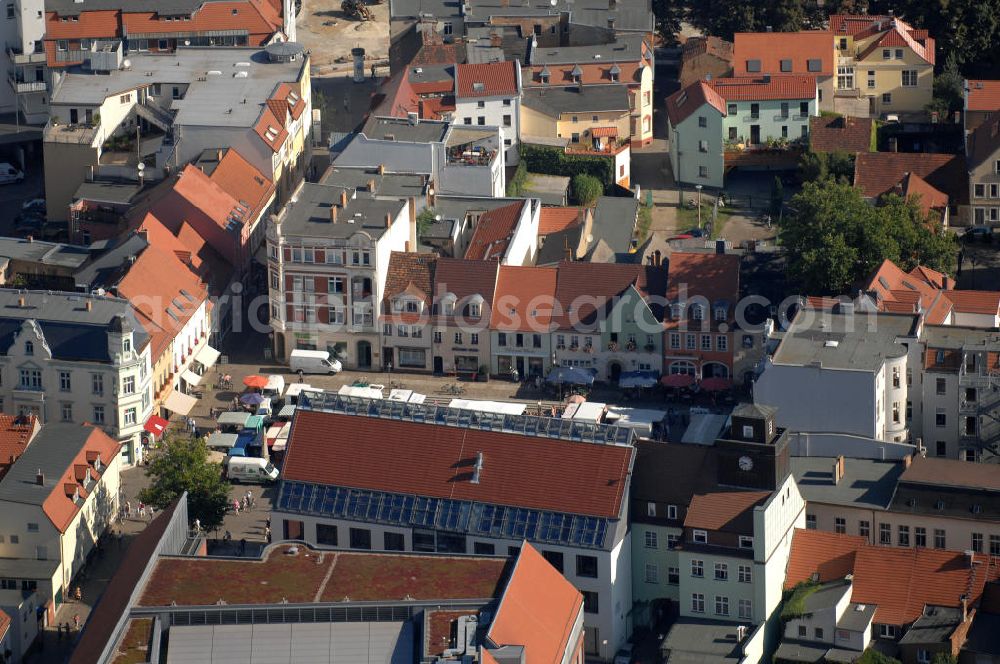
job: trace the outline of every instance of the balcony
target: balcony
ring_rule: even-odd
[[[613,139],[595,143],[590,145],[581,142],[568,144],[565,150],[566,154],[596,155],[613,156],[618,154],[625,150],[630,148],[630,138],[624,138],[622,139]]]
[[[25,54],[19,49],[8,47],[7,52],[8,57],[11,62],[16,65],[43,64],[47,62],[47,58],[46,53],[42,52]]]
[[[19,94],[41,92],[46,92],[48,86],[45,81],[30,81],[18,80],[12,72],[8,76],[8,80],[13,90]]]
[[[89,145],[93,143],[98,133],[98,126],[79,124],[57,124],[50,120],[45,127],[43,134],[43,140],[46,142],[80,144]]]
[[[56,51],[55,56],[56,63],[78,63],[86,61],[90,55],[90,51],[78,49],[72,49],[74,50]]]

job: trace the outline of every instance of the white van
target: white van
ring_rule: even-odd
[[[342,364],[336,359],[331,360],[329,351],[296,349],[291,352],[290,359],[290,368],[292,372],[296,372],[301,371],[305,374],[334,374],[342,371]]]
[[[245,482],[250,483],[268,483],[277,480],[279,472],[275,466],[265,459],[254,457],[234,457],[228,459],[226,472],[228,479],[235,483]]]
[[[269,398],[265,398],[258,406],[255,414],[262,417],[267,418],[272,416],[273,412],[272,400]]]
[[[23,181],[24,177],[24,173],[8,163],[4,162],[0,164],[0,184],[13,183]]]

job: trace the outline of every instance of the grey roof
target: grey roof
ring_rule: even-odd
[[[924,328],[922,336],[927,348],[982,350],[999,350],[1000,346],[996,331],[982,328],[954,326],[933,326],[929,325]]]
[[[320,180],[320,184],[355,189],[363,189],[369,192],[368,185],[373,180],[375,184],[374,193],[380,197],[406,198],[411,197],[422,197],[427,190],[426,179],[420,175],[388,173],[379,175],[376,169],[371,169],[352,167],[331,167],[323,175]]]
[[[470,211],[484,212],[503,207],[522,200],[518,198],[491,198],[471,196],[437,196],[433,208],[444,219],[463,220]]]
[[[522,105],[552,117],[557,117],[561,114],[618,111],[629,112],[628,87],[623,84],[605,84],[599,85],[529,88],[522,92]]]
[[[551,47],[541,46],[530,49],[528,55],[528,65],[553,64],[590,63],[607,63],[636,61],[641,59],[644,36],[640,34],[617,35],[615,41],[608,43],[597,43],[585,45]]]
[[[126,6],[119,0],[87,0],[86,5],[76,0],[51,0],[45,4],[46,11],[54,11],[61,15],[71,16],[80,14],[84,11],[106,10],[119,11],[126,7],[129,12],[152,12],[164,15],[176,15],[189,14],[203,4],[203,0],[130,0]]]
[[[349,198],[346,207],[338,210],[337,223],[331,222],[330,209],[339,205],[342,188],[306,182],[297,193],[295,202],[286,207],[279,218],[281,235],[296,236],[338,238],[347,239],[359,232],[365,232],[376,240],[387,230],[386,221],[387,213],[394,220],[405,205],[405,201],[376,199],[362,195]]]
[[[853,602],[849,604],[847,609],[837,624],[838,629],[842,629],[855,632],[863,632],[871,623],[877,609],[877,605],[871,604],[861,604]]]
[[[73,197],[74,200],[85,200],[100,203],[126,205],[132,202],[134,198],[142,189],[138,184],[100,181],[85,181],[78,188]]]
[[[461,0],[390,0],[390,15],[392,19],[407,18],[417,18],[422,15],[439,18],[456,17],[461,17]]]
[[[420,64],[410,66],[407,73],[410,84],[415,84],[446,81],[453,82],[455,77],[455,68],[454,64]]]
[[[733,409],[732,414],[734,416],[748,418],[774,418],[778,412],[777,408],[763,404],[749,403],[742,403]]]
[[[0,237],[0,257],[49,266],[75,269],[80,267],[89,259],[90,255],[88,248],[81,246],[9,237]]]
[[[51,98],[53,105],[97,105],[103,103],[106,98],[156,83],[166,84],[179,83],[190,84],[182,99],[170,101],[170,109],[176,112],[174,123],[178,125],[248,127],[256,124],[265,103],[280,83],[299,81],[306,59],[280,63],[269,62],[264,50],[256,48],[183,48],[170,55],[138,53],[128,55],[132,67],[103,75],[72,72],[64,75]],[[236,77],[237,73],[245,73],[247,77]]]
[[[361,131],[365,136],[371,139],[392,140],[397,142],[438,143],[443,142],[448,131],[449,123],[440,121],[428,120],[419,120],[411,121],[405,118],[384,117],[374,116],[368,119]]]
[[[54,490],[61,488],[62,479],[94,430],[94,427],[64,423],[50,423],[43,426],[0,482],[0,501],[4,501],[41,506]],[[43,476],[43,484],[38,484],[37,477],[39,470]]]
[[[576,250],[579,246],[580,240],[584,229],[582,225],[577,225],[547,235],[539,239],[539,247],[537,252],[535,264],[539,266],[554,265],[563,260],[576,260]],[[571,257],[567,258],[567,247],[572,253]]]
[[[1000,615],[978,611],[973,619],[973,623],[968,633],[963,649],[976,653],[989,653],[995,655],[1000,654]]]
[[[781,642],[774,656],[776,661],[802,662],[812,664],[823,661],[828,649],[824,644],[820,643],[808,642],[793,640],[786,640]]]
[[[681,617],[675,622],[661,645],[661,650],[667,657],[668,664],[709,664],[727,662],[738,662],[742,659],[741,650],[736,638],[736,633],[739,623]]]
[[[172,626],[169,633],[168,659],[171,664],[241,664],[260,657],[274,664],[304,662],[329,662],[333,664],[354,664],[360,661],[376,661],[388,664],[409,664],[415,660],[413,626],[412,620],[391,622],[347,622],[182,626]]]
[[[617,254],[627,254],[631,246],[632,236],[638,216],[639,203],[634,197],[618,197],[602,196],[598,200],[594,209],[592,229],[591,233],[595,242],[603,240],[610,249]]]
[[[845,475],[837,484],[833,484],[833,469],[836,459],[831,457],[791,457],[791,469],[800,491],[807,502],[882,510],[887,510],[892,502],[898,480],[904,469],[902,463],[852,458],[845,458]]]
[[[839,580],[834,582],[825,584],[805,597],[803,604],[803,610],[807,613],[812,613],[826,609],[831,609],[835,607],[846,593],[851,593],[851,585]]]
[[[46,560],[38,560],[25,558],[17,559],[0,558],[0,578],[51,580],[60,563],[58,558]]]
[[[88,290],[94,290],[98,288],[109,288],[117,283],[124,275],[125,271],[123,267],[127,259],[131,256],[137,256],[148,246],[148,242],[144,236],[134,232],[74,273],[76,284]]]
[[[831,648],[826,653],[824,659],[828,662],[836,662],[840,664],[850,664],[858,660],[864,653],[860,651],[837,648]]]
[[[818,363],[824,368],[865,371],[873,371],[882,366],[886,358],[896,358],[906,354],[906,349],[897,339],[914,335],[918,319],[917,315],[880,313],[876,315],[821,312],[809,310],[800,313],[791,324],[773,357],[773,364],[802,366]]]
[[[124,315],[130,320],[135,330],[133,337],[134,348],[142,349],[149,341],[148,335],[136,321],[134,312],[128,301],[124,299],[42,291],[22,291],[10,289],[0,289],[0,353],[6,354],[25,320],[33,320],[37,322],[54,357],[58,359],[100,362],[110,362],[107,340],[108,325],[115,316]],[[19,306],[18,299],[23,296],[26,301],[24,307]],[[89,300],[93,306],[87,311],[85,304]]]
[[[466,23],[481,22],[485,23],[495,16],[551,16],[566,12],[573,23],[591,26],[607,26],[609,19],[614,18],[616,30],[653,32],[653,16],[650,0],[617,0],[615,8],[610,10],[608,0],[557,0],[553,3],[548,0],[527,0],[523,2],[508,2],[504,0],[470,0],[468,9],[465,13]]]
[[[900,645],[923,644],[936,644],[948,641],[951,635],[962,620],[962,611],[958,608],[935,606],[926,606],[920,618],[916,620],[899,642]]]
[[[543,205],[561,206],[565,204],[570,183],[570,177],[532,173],[529,173],[524,186],[523,191],[531,194],[540,200]]]

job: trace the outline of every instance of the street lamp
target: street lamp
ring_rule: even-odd
[[[390,387],[391,389],[392,381],[391,374],[393,366],[391,361],[387,361],[386,364],[386,368],[389,375],[389,381]]]
[[[702,226],[701,213],[701,194],[703,185],[699,184],[695,186],[697,193],[697,199],[698,221],[698,226],[699,230]]]

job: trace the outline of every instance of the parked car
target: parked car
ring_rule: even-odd
[[[8,163],[2,162],[0,165],[0,184],[5,184],[19,182],[23,181],[24,177],[24,173]]]

